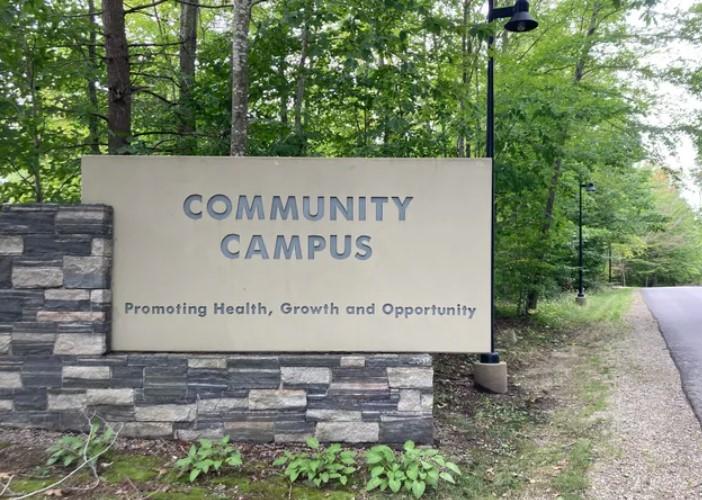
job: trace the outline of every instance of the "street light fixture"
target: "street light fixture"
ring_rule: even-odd
[[[494,4],[495,0],[488,0],[488,14],[487,19],[489,23],[497,19],[510,18],[504,27],[507,31],[522,33],[533,30],[538,26],[538,22],[529,15],[529,4],[527,0],[517,0],[514,5],[507,7],[495,8]],[[494,157],[494,60],[493,55],[494,37],[491,33],[488,39],[487,92],[486,154],[492,161]],[[492,308],[490,353],[481,354],[479,362],[487,364],[500,364],[499,354],[496,350],[495,337],[495,321],[494,290],[491,290]],[[492,239],[493,243],[491,269],[492,281],[494,284],[494,247],[495,215],[495,178],[494,165],[492,165]]]
[[[584,293],[584,270],[583,247],[583,234],[582,230],[583,226],[583,188],[588,192],[595,192],[596,190],[594,183],[590,182],[585,183],[580,182],[579,187],[580,187],[579,192],[579,291],[575,301],[579,305],[584,305],[586,301]]]

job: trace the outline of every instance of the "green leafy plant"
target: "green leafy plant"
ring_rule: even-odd
[[[80,463],[85,460],[90,463],[94,462],[98,456],[103,454],[107,449],[111,447],[115,437],[115,432],[109,425],[105,425],[94,419],[90,424],[90,429],[88,435],[67,435],[63,436],[54,442],[47,450],[49,457],[47,461],[47,465],[60,465],[64,467],[69,467]]]
[[[292,453],[288,452],[274,461],[273,466],[286,466],[284,473],[291,483],[301,479],[306,480],[318,487],[333,482],[337,482],[342,485],[347,485],[350,476],[356,471],[356,453],[349,450],[343,450],[340,444],[333,444],[323,449],[317,439],[310,437],[306,442],[312,452]]]
[[[239,451],[232,446],[229,441],[229,436],[214,442],[207,439],[199,439],[199,445],[193,444],[186,456],[176,461],[176,467],[180,470],[180,474],[188,474],[189,481],[193,482],[201,475],[212,473],[219,474],[225,467],[238,467],[242,465],[242,459]]]
[[[399,457],[391,448],[385,445],[377,445],[366,452],[366,461],[370,468],[371,477],[367,484],[367,492],[378,488],[382,491],[390,490],[394,493],[398,493],[402,489],[412,494],[416,499],[423,496],[428,485],[436,490],[441,480],[455,484],[455,480],[452,474],[461,475],[460,469],[453,463],[445,459],[435,448],[418,448],[413,441],[406,441]]]

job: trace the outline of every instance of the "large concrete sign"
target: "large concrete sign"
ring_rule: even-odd
[[[324,351],[487,352],[490,348],[491,168],[488,160],[413,159],[362,159],[90,156],[83,159],[83,202],[114,206],[113,317],[111,343],[112,350],[167,351]]]

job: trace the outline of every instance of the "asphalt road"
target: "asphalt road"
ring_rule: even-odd
[[[643,296],[651,312],[658,322],[661,331],[681,376],[683,389],[689,400],[698,419],[702,423],[702,287],[662,287],[643,289]]]

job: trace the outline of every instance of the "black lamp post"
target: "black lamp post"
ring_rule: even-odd
[[[517,0],[513,6],[497,8],[494,7],[494,0],[488,0],[488,22],[503,18],[510,18],[504,27],[507,31],[516,32],[522,32],[531,31],[539,25],[529,14],[529,4],[527,0]],[[492,160],[494,156],[494,60],[493,56],[494,36],[490,35],[488,39],[487,91],[486,153],[486,157]],[[494,290],[491,290],[492,311],[491,330],[491,353],[481,354],[481,363],[499,363],[500,359],[495,344],[495,321]],[[493,284],[494,282],[494,242],[495,220],[495,173],[493,164],[492,175],[492,239],[493,243],[491,269]]]
[[[583,188],[588,192],[593,192],[597,190],[593,182],[584,183],[580,182],[579,185],[579,290],[575,301],[580,305],[584,305],[585,301],[584,288],[584,270],[583,247]]]

